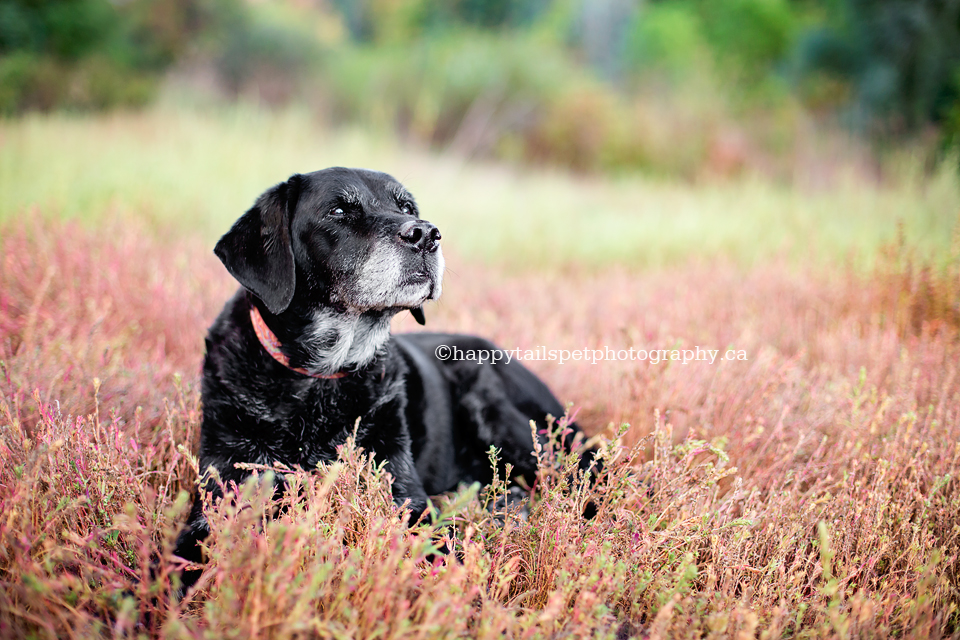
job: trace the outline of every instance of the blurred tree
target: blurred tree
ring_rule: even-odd
[[[453,28],[465,26],[494,30],[529,26],[553,4],[553,0],[332,0],[343,16],[353,39],[359,42],[409,41],[413,37],[431,32],[435,33]]]
[[[38,53],[48,53],[64,60],[77,60],[97,47],[99,43],[112,41],[119,31],[119,20],[116,12],[108,0],[86,0],[39,2],[24,0],[3,0],[0,4],[0,54],[7,54],[17,50]]]
[[[700,0],[699,7],[705,33],[720,60],[739,74],[745,74],[750,81],[758,80],[784,58],[792,46],[798,20],[787,0]]]
[[[130,0],[124,3],[115,3],[108,0],[0,0],[0,111],[10,112],[30,108],[51,108],[57,105],[100,108],[113,105],[142,103],[149,98],[154,78],[181,54],[203,25],[202,14],[212,12],[227,0]]]
[[[960,64],[960,3],[956,0],[845,0],[832,8],[832,24],[812,29],[802,38],[798,48],[798,62],[802,72],[817,71],[845,79],[853,85],[856,97],[856,112],[864,125],[878,116],[896,129],[909,132],[926,123],[940,121],[956,110]]]
[[[686,74],[699,63],[706,46],[703,26],[698,14],[688,3],[668,2],[649,3],[636,13],[629,27],[625,46],[628,66],[635,69],[656,68],[676,76]]]
[[[123,23],[127,39],[135,53],[138,68],[163,69],[174,63],[191,45],[196,37],[216,21],[216,16],[221,14],[234,3],[221,0],[202,2],[195,0],[167,0],[157,1],[133,0],[122,7]]]
[[[236,95],[256,77],[275,87],[270,93],[281,96],[289,95],[297,77],[318,54],[316,36],[297,26],[270,19],[268,8],[239,0],[0,0],[0,112],[15,112],[30,108],[47,109],[58,107],[97,108],[146,103],[162,73],[187,55],[212,61],[221,85]]]
[[[624,56],[630,24],[639,4],[638,0],[585,0],[581,6],[581,14],[578,23],[577,37],[585,54],[588,63],[608,79],[620,79],[624,70]]]
[[[457,0],[452,4],[455,15],[468,24],[489,28],[513,27],[528,26],[550,6],[549,0]]]
[[[211,58],[224,89],[234,97],[251,87],[255,88],[259,98],[272,103],[286,102],[295,94],[300,81],[320,54],[320,47],[316,36],[308,26],[296,23],[298,16],[271,12],[271,6],[251,7],[244,2],[222,1],[222,6],[215,14],[215,19],[207,29],[204,38],[205,54]]]

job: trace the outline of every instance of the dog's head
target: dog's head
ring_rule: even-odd
[[[421,304],[440,296],[444,262],[439,244],[440,234],[435,226],[421,219],[413,196],[396,180],[383,172],[338,167],[296,176],[266,191],[218,242],[214,251],[232,275],[263,302],[269,312],[281,315],[294,301],[301,310],[325,305],[355,313],[409,309],[422,321]]]

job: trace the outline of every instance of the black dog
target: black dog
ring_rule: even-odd
[[[373,171],[333,168],[291,178],[265,192],[219,241],[214,252],[242,286],[217,318],[207,336],[202,387],[203,413],[199,459],[201,471],[214,466],[223,482],[242,482],[249,472],[235,468],[236,463],[282,464],[307,469],[336,458],[336,447],[346,441],[359,417],[357,444],[375,453],[393,476],[393,499],[410,510],[412,523],[424,513],[429,495],[445,492],[464,482],[488,483],[493,478],[487,454],[491,444],[501,450],[502,463],[511,463],[516,474],[531,480],[537,469],[529,420],[544,426],[547,414],[562,416],[564,408],[540,380],[516,360],[494,364],[465,360],[441,360],[437,354],[496,348],[480,337],[446,334],[390,335],[390,318],[407,309],[423,324],[422,303],[439,297],[444,266],[438,228],[421,219],[412,196],[393,177]],[[191,562],[201,562],[200,542],[209,531],[198,497],[177,543],[175,554]],[[199,571],[184,573],[186,587],[198,578]],[[207,488],[217,495],[217,485],[208,481]]]

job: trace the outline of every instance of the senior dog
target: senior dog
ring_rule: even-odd
[[[307,469],[336,458],[337,450],[357,428],[357,443],[387,465],[395,503],[410,510],[411,523],[422,517],[429,496],[453,489],[461,482],[490,483],[492,475],[487,453],[491,445],[501,450],[501,465],[511,464],[516,475],[532,480],[536,472],[530,421],[544,427],[547,415],[561,416],[565,410],[541,380],[517,361],[440,360],[437,354],[497,349],[491,342],[469,335],[417,333],[391,336],[392,316],[406,309],[423,325],[422,303],[440,297],[444,265],[438,228],[421,218],[412,195],[397,181],[385,173],[340,167],[294,176],[266,191],[217,243],[215,253],[241,286],[208,331],[202,381],[203,414],[199,460],[201,470],[216,469],[223,484],[241,483],[250,472],[236,468],[236,463],[279,464]],[[209,532],[198,495],[173,553],[190,562],[202,562],[200,543]],[[185,589],[200,575],[195,569],[182,575]],[[205,487],[219,498],[219,485],[208,479]],[[581,466],[586,469],[592,456],[583,455]]]

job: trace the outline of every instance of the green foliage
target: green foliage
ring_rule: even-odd
[[[269,104],[284,104],[298,98],[337,123],[357,123],[463,153],[554,164],[585,171],[636,170],[688,177],[711,173],[726,175],[755,170],[787,177],[802,113],[788,93],[790,79],[800,100],[820,114],[842,111],[862,130],[914,130],[929,122],[940,122],[947,147],[960,137],[959,27],[945,5],[877,0],[601,0],[333,0],[322,4],[285,1],[264,3],[241,0],[52,0],[0,0],[0,114],[61,107],[95,109],[148,103],[162,74],[176,66],[179,78],[215,79],[196,83],[228,97],[250,96]]]
[[[493,151],[504,135],[522,129],[529,118],[580,72],[561,50],[544,46],[530,38],[507,37],[489,33],[459,31],[442,37],[430,38],[406,46],[344,47],[330,54],[324,63],[323,78],[328,87],[327,96],[335,115],[342,119],[359,119],[382,129],[394,128],[405,134],[439,145],[454,144],[469,153]]]
[[[688,74],[697,69],[711,66],[722,70],[730,79],[746,85],[755,84],[776,71],[790,53],[800,22],[800,14],[785,0],[662,0],[647,4],[636,14],[628,40],[626,54],[633,66],[641,71],[650,68]]]
[[[18,52],[0,57],[0,113],[13,113],[26,108],[49,109],[63,105],[91,109],[102,109],[120,105],[144,105],[154,96],[154,84],[152,79],[119,64],[107,55],[102,54],[90,55],[74,63],[64,62],[52,57],[26,52]]]
[[[3,0],[0,4],[0,113],[14,113],[29,109],[47,110],[57,107],[100,109],[123,105],[141,105],[150,99],[161,74],[188,54],[211,60],[225,88],[236,95],[253,79],[272,78],[281,82],[280,92],[290,93],[289,87],[306,71],[319,50],[315,36],[289,19],[280,19],[267,7],[253,7],[240,0],[132,0],[122,3],[97,0],[34,2],[27,0]]]
[[[706,43],[704,35],[702,22],[688,4],[659,2],[650,4],[645,10],[638,12],[629,31],[626,53],[631,67],[636,67],[641,69],[651,67],[664,69],[672,73],[688,72],[701,62]]]
[[[97,109],[126,104],[142,104],[151,98],[156,75],[180,53],[190,37],[191,5],[173,0],[154,2],[137,0],[118,6],[106,0],[61,0],[50,2],[31,2],[27,0],[4,0],[0,5],[0,113],[10,113],[32,108],[47,109],[62,106]]]
[[[720,61],[747,75],[754,80],[771,71],[790,51],[797,26],[797,18],[788,0],[703,0],[698,4],[705,32]]]
[[[343,17],[353,39],[359,42],[376,42],[403,41],[408,43],[425,34],[434,34],[466,27],[492,30],[520,28],[529,26],[555,3],[550,0],[332,0]]]
[[[272,101],[286,101],[295,92],[302,78],[308,75],[320,53],[320,47],[309,26],[297,22],[298,16],[272,10],[269,5],[247,7],[241,4],[225,4],[202,38],[201,47],[205,54],[211,58],[223,85],[230,94],[236,96],[252,83],[271,83],[282,95],[265,97]]]
[[[860,127],[869,126],[878,117],[893,131],[912,131],[925,124],[947,119],[949,134],[953,135],[952,112],[956,107],[960,88],[956,80],[960,67],[960,18],[953,3],[927,2],[904,2],[897,0],[846,0],[830,14],[832,19],[807,32],[798,46],[798,61],[801,72],[820,71],[849,81],[854,89],[856,111],[850,112]]]
[[[4,0],[0,5],[0,55],[16,51],[45,52],[64,60],[77,60],[102,47],[104,42],[110,42],[116,37],[119,30],[119,17],[108,0],[57,0],[50,2],[30,2],[26,0]]]

